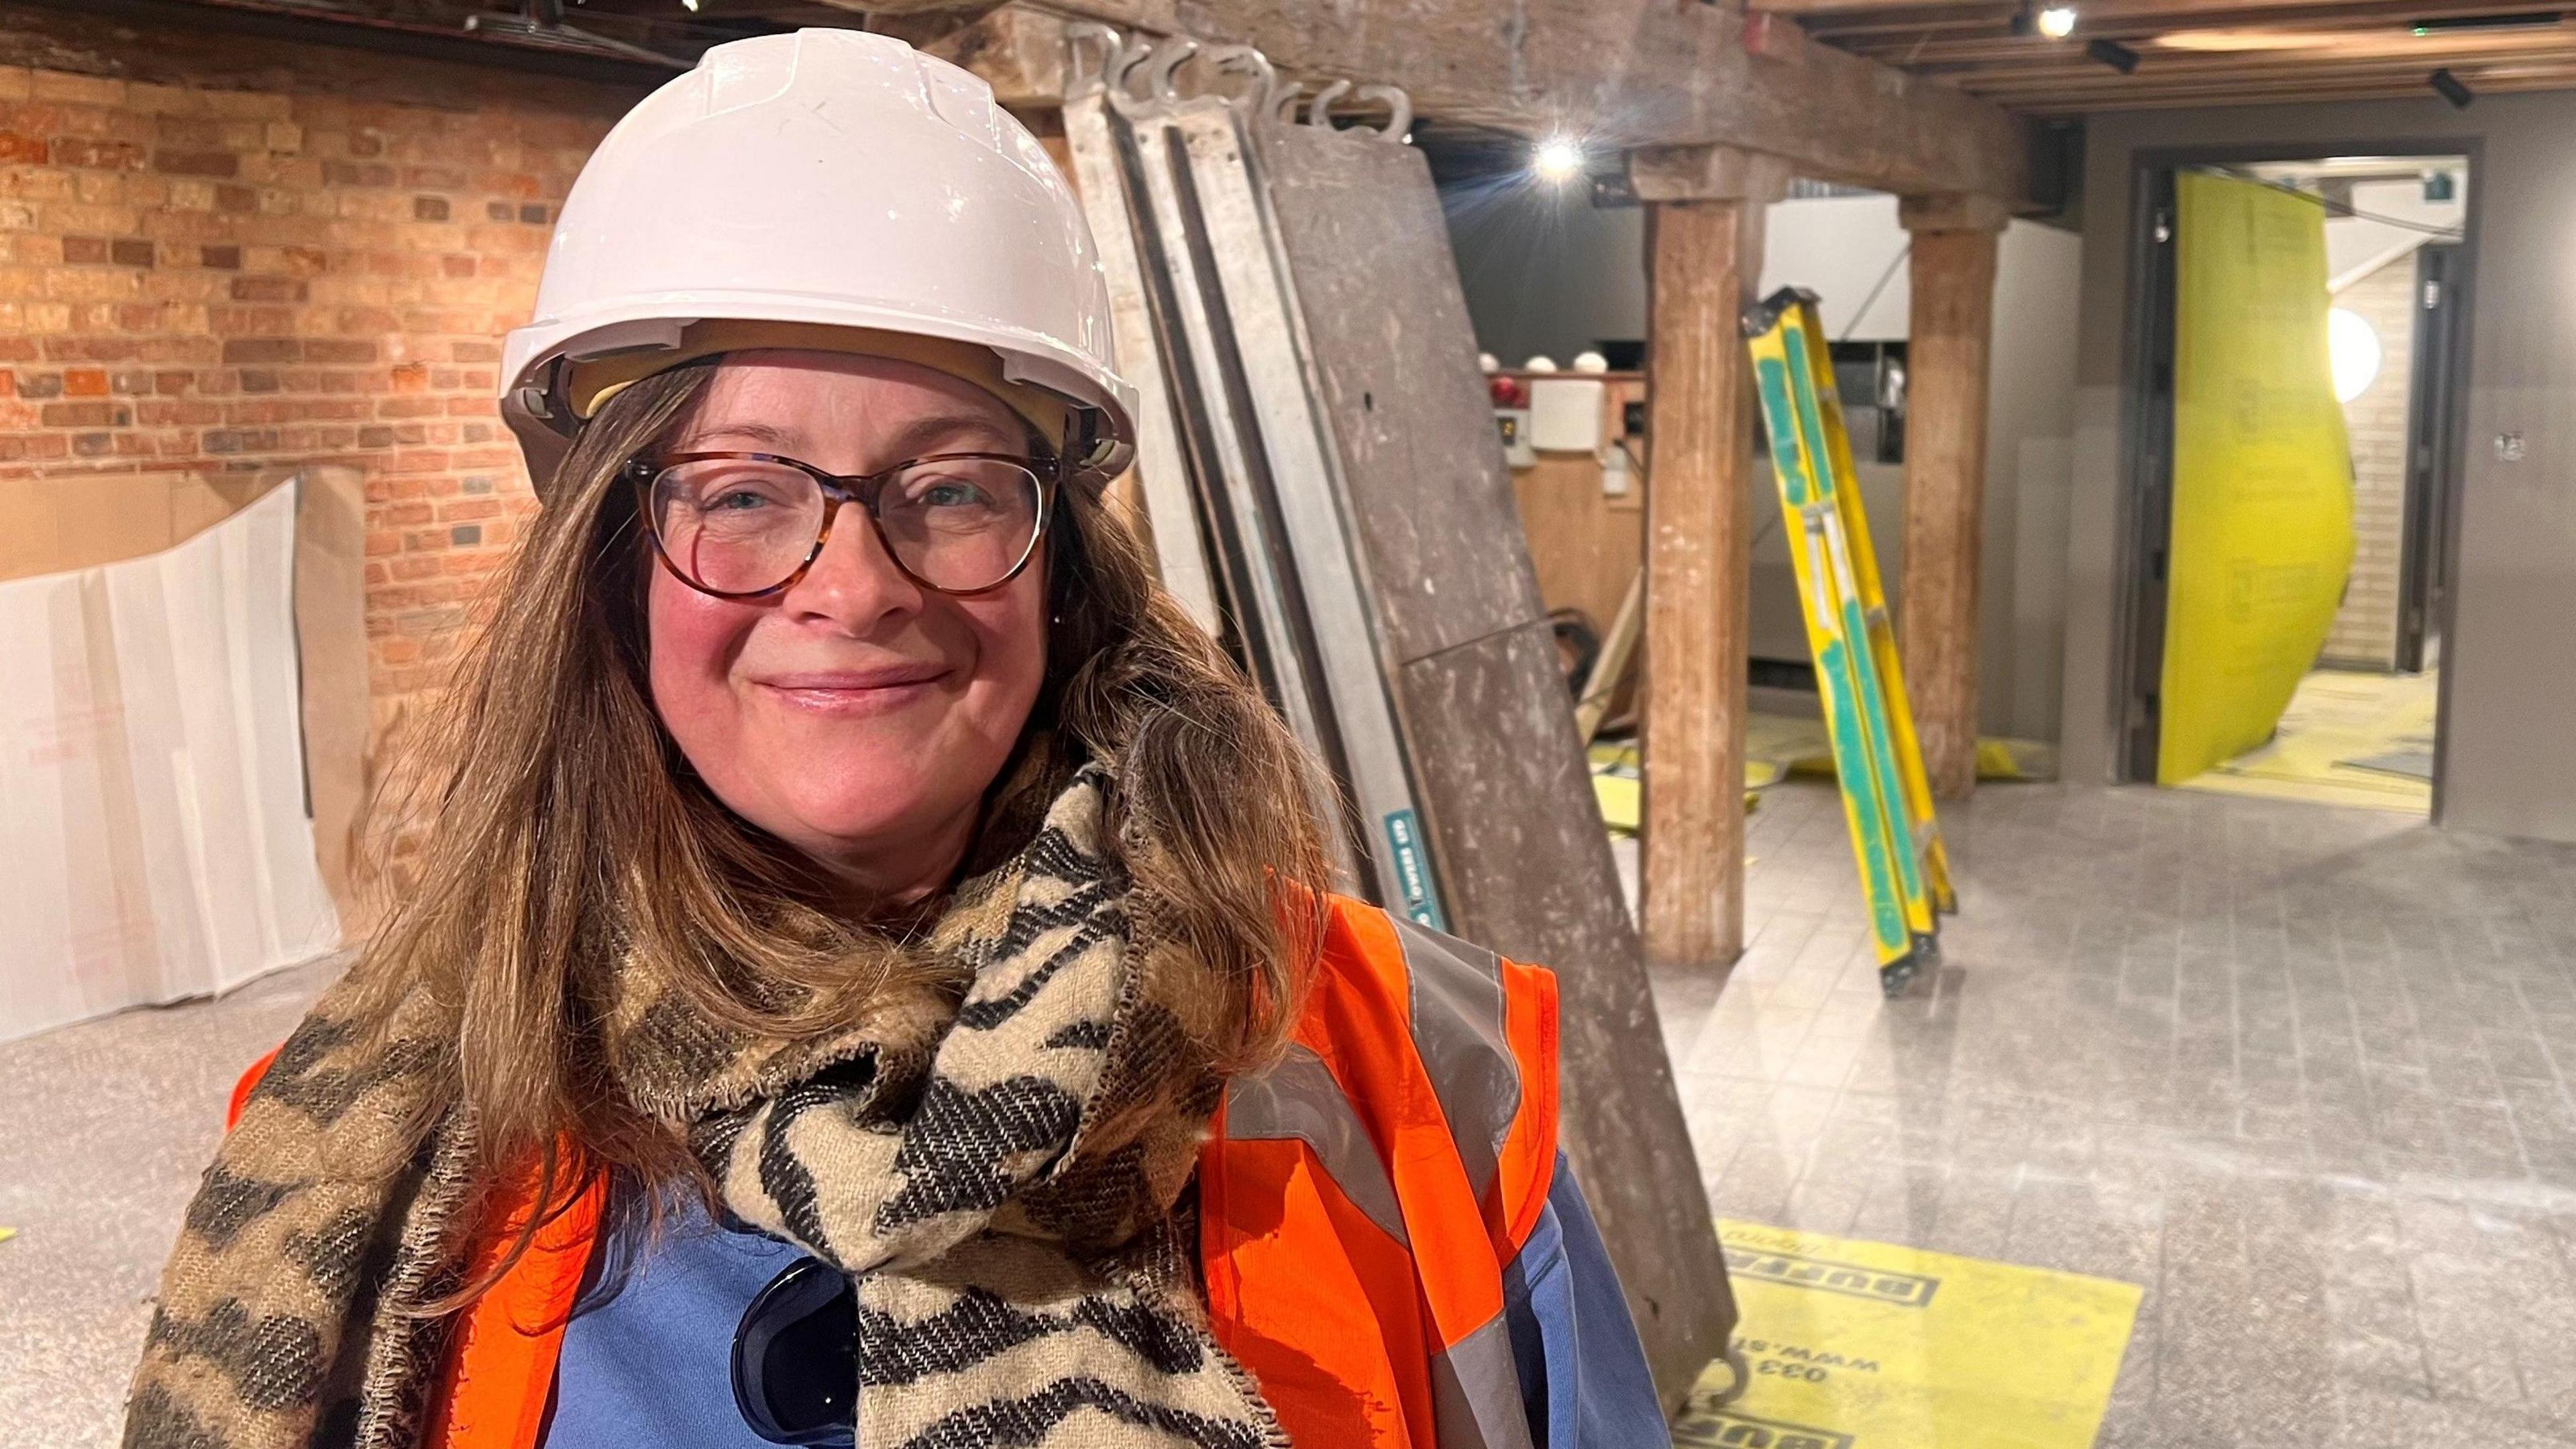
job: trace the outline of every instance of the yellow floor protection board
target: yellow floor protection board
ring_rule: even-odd
[[[2086,1449],[2094,1443],[2128,1342],[2143,1290],[2126,1282],[1726,1220],[1719,1225],[1742,1318],[1736,1340],[1749,1376],[1744,1394],[1723,1406],[1714,1399],[1731,1372],[1717,1365],[1675,1426],[1676,1449]]]

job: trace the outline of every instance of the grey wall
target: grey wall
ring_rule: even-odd
[[[1594,208],[1582,183],[1553,186],[1508,176],[1444,186],[1442,199],[1478,345],[1513,369],[1535,354],[1546,354],[1562,365],[1603,339],[1641,339],[1647,313],[1643,207]]]
[[[2126,360],[2132,181],[2137,152],[2177,146],[2370,154],[2412,142],[2451,141],[2473,156],[2470,196],[2475,273],[2454,615],[2444,646],[2441,823],[2482,831],[2576,841],[2576,763],[2570,763],[2571,721],[2576,721],[2576,93],[2483,96],[2466,112],[2431,97],[2415,101],[2150,112],[2097,116],[2088,121],[2082,309],[2069,540],[2062,762],[2068,780],[2107,780],[2112,767],[2112,645],[2122,474],[2121,394]],[[2522,462],[2500,462],[2491,440],[2510,431],[2526,440]]]
[[[2065,549],[2080,242],[2067,231],[2016,221],[2000,240],[1996,293],[1985,517],[1980,560],[1980,729],[1990,734],[2053,740],[2060,721]],[[1593,209],[1582,187],[1553,188],[1505,177],[1444,189],[1444,204],[1479,345],[1511,368],[1541,352],[1563,364],[1602,338],[1641,338],[1647,328],[1643,207]],[[1888,267],[1907,247],[1892,195],[1789,200],[1770,208],[1762,288],[1802,285],[1822,294],[1826,326],[1835,337],[1902,339],[1907,323],[1907,274]],[[1804,658],[1805,645],[1792,572],[1767,469],[1754,469],[1751,635],[1755,657]],[[1892,591],[1901,573],[1902,469],[1863,464],[1862,485],[1883,572]],[[1874,290],[1877,298],[1864,318],[1852,313]]]

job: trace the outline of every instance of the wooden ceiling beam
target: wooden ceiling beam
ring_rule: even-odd
[[[1829,24],[1860,15],[1897,17],[1917,12],[2011,11],[2020,8],[2018,0],[1747,0],[1748,9]],[[2108,16],[2149,17],[2198,24],[2213,16],[2257,8],[2277,10],[2328,10],[2352,7],[2356,0],[2226,0],[2071,0],[2085,20]],[[2514,9],[2515,0],[2495,0],[2485,10]],[[2548,9],[2543,0],[2535,0],[2529,8]]]
[[[2142,78],[2126,78],[2126,86],[2071,79],[1993,91],[1992,98],[2019,111],[2047,114],[2133,109],[2152,105],[2241,103],[2257,95],[2267,101],[2354,96],[2409,96],[2428,93],[2423,69],[2355,68],[2315,74],[2167,78],[2140,83]],[[2484,92],[2556,88],[2576,83],[2576,58],[2523,65],[2494,72],[2454,71],[2473,90]]]
[[[1520,0],[1505,14],[1474,0],[1036,0],[1042,11],[1158,33],[1179,33],[1253,44],[1286,70],[1401,85],[1425,117],[1530,135],[1566,133],[1602,150],[1654,145],[1728,145],[1781,157],[1801,176],[1904,193],[1969,192],[2020,202],[2028,192],[2028,130],[2017,118],[1957,90],[1809,40],[1795,26],[1715,5],[1661,0]]]
[[[2134,46],[2141,57],[2140,74],[2233,65],[2256,65],[2279,73],[2342,62],[2377,61],[2428,68],[2576,50],[2576,26],[2561,29],[2512,32],[2455,32],[2433,36],[2345,35],[2310,46],[2272,50],[2173,49],[2141,43]],[[2082,46],[2071,43],[2026,47],[1997,42],[1928,45],[1908,68],[1918,74],[1944,77],[1961,84],[1963,76],[1984,72],[2019,75],[2107,71],[2101,63],[2088,57]]]
[[[2196,58],[2194,62],[2145,66],[2127,76],[2100,65],[2039,68],[2025,65],[1957,76],[1957,83],[1988,95],[2007,95],[2040,90],[2098,89],[2106,94],[2151,86],[2256,82],[2294,84],[2304,80],[2376,75],[2421,77],[2444,65],[2466,78],[2500,67],[2576,64],[2576,43],[2543,52],[2433,62],[2399,57],[2311,58],[2289,69],[2254,58]]]
[[[2333,29],[2403,26],[2417,19],[2453,18],[2496,13],[2500,0],[2336,0],[2330,4],[2309,4],[2302,0],[2239,0],[2224,11],[2179,13],[2139,0],[2100,0],[2082,6],[2077,40],[2094,37],[2129,38],[2181,30],[2255,26]],[[1976,5],[1956,5],[1937,11],[1877,11],[1838,13],[1800,21],[1810,36],[1865,55],[1900,52],[1919,39],[1971,35],[2009,37],[2011,19],[2020,6],[2007,0],[1986,0]],[[2033,45],[2060,43],[2033,36],[2020,38]]]
[[[2014,103],[2015,112],[2042,120],[2120,111],[2169,109],[2244,103],[2248,92],[2241,86],[2210,95],[2199,91],[2149,92],[2107,100],[2091,97],[2037,97]],[[2289,85],[2265,86],[2261,96],[2271,102],[2325,102],[2403,98],[2427,94],[2420,81],[2410,86],[2387,82],[2355,82],[2310,87]],[[2480,95],[2576,88],[2576,69],[2560,73],[2506,79],[2470,80],[2471,87]]]

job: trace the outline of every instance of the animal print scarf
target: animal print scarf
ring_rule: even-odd
[[[924,992],[816,1042],[761,1041],[714,1022],[630,960],[607,1023],[608,1055],[622,1090],[689,1141],[733,1214],[855,1275],[859,1286],[859,1419],[868,1449],[996,1445],[1277,1449],[1286,1439],[1243,1371],[1212,1339],[1191,1281],[1189,1244],[1169,1211],[1190,1173],[1216,1083],[1170,1087],[1180,1028],[1143,903],[1101,837],[1110,776],[1093,764],[1035,805],[1025,847],[960,888],[928,939],[970,978],[962,1000]],[[253,1094],[191,1206],[164,1280],[129,1406],[128,1449],[396,1449],[416,1443],[444,1353],[446,1321],[405,1311],[456,1287],[470,1129],[452,1115],[410,1161],[398,1160],[424,1093],[433,1006],[413,1000],[384,1035],[364,1031],[335,987],[296,1031]]]

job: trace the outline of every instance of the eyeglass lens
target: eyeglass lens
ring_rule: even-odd
[[[785,584],[811,556],[827,515],[824,487],[810,474],[783,463],[751,459],[703,459],[678,462],[656,475],[648,492],[654,530],[664,555],[680,573],[703,589],[726,594],[756,594]],[[1023,466],[997,459],[951,458],[909,463],[885,478],[876,500],[875,525],[886,546],[906,571],[935,589],[970,593],[1001,583],[1022,563],[1034,542],[1043,513],[1038,476]]]

